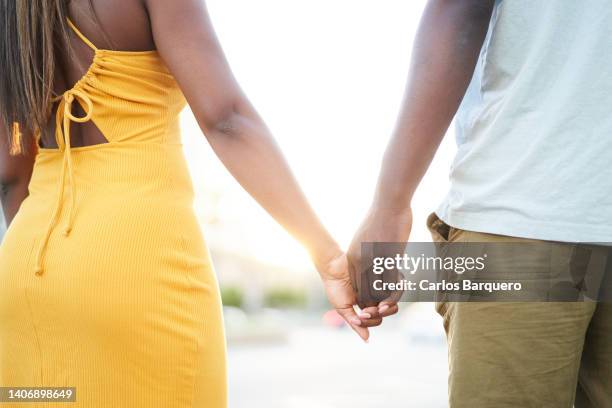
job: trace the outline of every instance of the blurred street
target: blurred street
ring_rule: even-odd
[[[311,322],[302,327],[295,323],[285,338],[280,338],[275,342],[249,344],[245,341],[234,345],[230,336],[229,354],[230,408],[370,408],[374,407],[407,408],[442,408],[447,406],[447,369],[446,346],[440,317],[434,312],[432,304],[416,304],[411,306],[403,305],[404,310],[399,317],[389,320],[382,326],[373,330],[369,344],[364,344],[348,327],[334,328]]]

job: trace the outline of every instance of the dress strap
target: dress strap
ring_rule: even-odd
[[[70,27],[85,44],[95,51],[97,51],[98,50],[96,46],[75,26],[72,21],[68,18],[67,20],[68,24]]]

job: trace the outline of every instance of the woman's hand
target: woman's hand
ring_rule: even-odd
[[[162,0],[146,0],[156,46],[181,88],[199,124],[212,148],[223,164],[247,192],[281,225],[293,236],[304,245],[312,256],[323,279],[329,300],[346,321],[365,341],[368,337],[368,327],[380,324],[378,310],[364,310],[360,319],[353,308],[356,300],[349,278],[347,260],[310,205],[269,130],[236,81],[214,32],[204,2],[197,0],[166,1]]]
[[[327,259],[321,262],[315,261],[323,282],[328,299],[337,312],[347,323],[363,340],[367,342],[369,337],[369,331],[368,327],[372,327],[380,325],[382,321],[382,317],[378,312],[378,307],[363,309],[358,315],[354,308],[357,302],[356,294],[351,283],[348,269],[349,265],[346,255],[339,250],[332,254]]]

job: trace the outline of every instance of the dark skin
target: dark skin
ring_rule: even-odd
[[[356,299],[350,283],[347,258],[322,224],[306,199],[267,127],[242,91],[232,73],[216,37],[203,0],[99,0],[93,2],[101,28],[91,20],[86,0],[73,0],[70,4],[70,17],[77,26],[97,47],[128,51],[157,50],[179,84],[202,130],[217,156],[240,184],[271,216],[308,249],[323,281],[330,303],[363,340],[369,337],[368,327],[380,324],[382,317],[363,314],[360,318],[354,310]],[[33,163],[33,154],[24,157],[8,158],[6,143],[4,143],[0,168],[0,182],[4,188],[3,202],[8,222],[12,220],[19,206],[26,196]],[[64,54],[60,56],[61,64],[55,91],[60,94],[81,78],[91,63],[93,52],[74,35],[71,41],[76,56],[71,60]],[[91,145],[107,141],[91,121],[81,125],[73,125],[71,132],[73,146]],[[42,147],[56,147],[52,119],[41,141]],[[75,114],[82,116],[82,112],[75,110]]]
[[[350,267],[360,272],[360,242],[405,242],[409,240],[412,224],[411,200],[415,191],[431,162],[440,143],[460,105],[475,69],[493,11],[494,0],[429,0],[421,21],[414,47],[411,68],[399,118],[385,154],[374,198],[368,213],[354,237],[348,252]],[[397,302],[391,298],[378,304],[379,313],[397,312]]]
[[[22,202],[28,194],[28,187],[32,172],[34,162],[35,152],[32,145],[28,146],[24,155],[12,156],[9,153],[8,139],[4,135],[0,135],[0,154],[0,200],[7,225],[10,223],[16,214]],[[5,128],[1,122],[2,129]]]
[[[124,1],[108,0],[97,10],[107,38],[80,16],[85,8],[81,2],[73,2],[71,13],[75,22],[95,44],[102,48],[130,50],[145,50],[157,48],[180,84],[207,138],[223,162],[241,184],[283,225],[309,248],[323,278],[332,304],[363,339],[369,338],[368,327],[379,325],[383,318],[397,312],[397,304],[391,300],[369,308],[358,318],[354,311],[355,296],[350,287],[345,260],[334,241],[323,228],[305,199],[263,122],[243,94],[232,75],[215,36],[203,3],[197,0],[164,1],[160,0]],[[406,241],[409,237],[412,220],[410,201],[461,101],[473,72],[489,21],[493,5],[493,0],[431,0],[423,16],[413,55],[413,62],[400,118],[386,154],[375,197],[369,213],[355,237],[349,251],[350,266],[359,270],[360,258],[359,242],[372,241]],[[4,160],[7,156],[4,151],[0,176],[0,183],[12,192],[3,195],[8,220],[12,219],[19,205],[26,195],[32,161],[26,158]],[[98,139],[95,128],[88,131],[87,124],[74,133],[76,146]],[[86,62],[65,75],[68,83],[75,83],[86,69]],[[87,55],[88,49],[80,44],[82,55]],[[52,137],[48,137],[49,145],[53,145]]]

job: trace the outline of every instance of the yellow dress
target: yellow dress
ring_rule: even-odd
[[[72,88],[64,93],[56,116],[58,149],[39,148],[28,194],[0,245],[0,387],[76,387],[76,402],[69,406],[90,408],[185,407],[220,408],[226,406],[226,361],[220,297],[210,258],[192,207],[193,190],[181,146],[178,116],[186,102],[177,84],[156,51],[130,52],[98,49],[69,22],[74,31],[96,52],[87,74]],[[109,143],[91,146],[70,148],[70,123],[91,120],[104,135]],[[0,403],[0,407],[29,407],[56,406],[56,403]],[[80,103],[87,116],[78,119],[70,113],[73,102]]]

